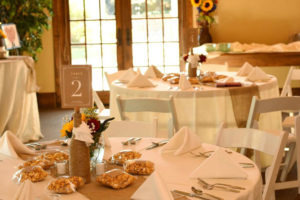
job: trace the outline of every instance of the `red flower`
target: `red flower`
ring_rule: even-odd
[[[199,54],[199,62],[201,63],[206,61],[207,57],[205,55],[201,54],[200,56]]]
[[[186,63],[189,56],[188,54],[187,54],[183,56],[183,59]]]
[[[99,129],[101,124],[99,123],[101,122],[95,119],[89,119],[87,122],[87,124],[89,127],[93,132],[97,132]]]

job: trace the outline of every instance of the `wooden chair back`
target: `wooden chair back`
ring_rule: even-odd
[[[125,114],[125,112],[149,112],[166,113],[170,113],[172,117],[172,124],[170,129],[169,130],[169,136],[171,136],[171,131],[173,136],[174,130],[176,133],[179,129],[176,110],[175,109],[173,96],[170,96],[169,99],[165,99],[145,98],[132,98],[128,99],[122,98],[118,95],[116,98],[117,103],[121,119],[122,120],[128,120],[128,119]]]
[[[280,166],[281,161],[284,153],[284,148],[287,142],[288,137],[288,133],[282,131],[277,135],[256,129],[246,128],[221,128],[217,136],[217,145],[225,147],[230,147],[247,148],[266,153],[273,156],[272,163],[268,171],[268,175],[266,178],[266,183],[264,187],[263,194],[263,200],[267,200],[271,199],[275,197],[275,192],[274,188],[276,183],[276,180]]]
[[[293,66],[291,66],[286,79],[282,90],[281,92],[281,96],[293,96],[292,91],[291,82],[296,80],[300,80],[300,69],[297,69]]]
[[[295,111],[295,112],[300,110],[300,96],[280,97],[265,99],[258,99],[255,95],[252,99],[252,103],[251,104],[249,113],[246,127],[249,128],[257,128],[257,120],[259,116],[259,114],[280,111]]]
[[[157,118],[155,118],[151,123],[149,122],[129,121],[111,121],[111,122],[108,128],[105,132],[109,137],[156,137],[157,135]]]

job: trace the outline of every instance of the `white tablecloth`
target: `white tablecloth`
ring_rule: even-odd
[[[115,98],[119,95],[124,98],[144,97],[159,98],[167,98],[173,94],[179,123],[179,127],[187,126],[200,136],[202,140],[208,143],[215,143],[215,136],[219,126],[222,122],[226,123],[228,127],[236,127],[236,122],[233,109],[233,105],[229,91],[227,88],[218,88],[211,86],[202,86],[203,90],[197,90],[193,89],[185,91],[177,90],[176,85],[172,85],[173,89],[170,89],[170,83],[159,80],[150,80],[157,86],[152,88],[127,88],[126,84],[122,84],[117,82],[113,82],[110,93],[110,103],[111,115],[120,120],[119,113]],[[277,80],[273,75],[268,82],[255,83],[258,87],[259,96],[263,99],[279,96],[279,92]],[[260,119],[260,128],[265,129],[281,129],[281,118],[280,113],[271,113],[273,114],[262,115]],[[167,127],[167,123],[169,116],[165,114],[141,113],[126,113],[131,120],[138,120],[151,121],[154,115],[158,116],[160,130],[164,129],[161,127]],[[235,81],[239,81],[247,85],[254,83],[247,82],[245,77],[237,77],[235,72],[221,72],[218,74],[223,74],[234,77]]]
[[[14,133],[24,142],[31,140],[37,140],[42,137],[43,137],[40,130],[40,124],[36,93],[31,90],[35,85],[34,80],[32,83],[32,71],[33,69],[26,65],[23,59],[25,57],[20,57],[20,59],[14,59],[0,60],[0,108],[1,112],[0,119],[0,134],[3,134],[5,130],[10,130]]]
[[[162,155],[160,152],[161,147],[150,150],[144,150],[148,146],[155,142],[162,140],[158,138],[144,138],[135,145],[127,146],[123,146],[120,142],[129,138],[109,138],[112,146],[110,149],[106,148],[105,153],[105,159],[109,158],[114,153],[116,153],[123,149],[130,149],[138,151],[142,153],[142,159],[150,160],[155,163],[155,170],[160,174],[170,190],[176,189],[190,191],[191,186],[197,186],[197,181],[189,178],[190,173],[205,159],[203,158],[194,156],[188,153],[180,156],[175,156],[167,154]],[[247,188],[239,193],[234,193],[215,190],[204,191],[219,196],[227,200],[257,200],[261,199],[262,191],[262,185],[261,176],[258,168],[256,166],[253,168],[245,168],[245,170],[248,175],[248,179],[215,179],[211,182],[220,182],[241,186]],[[0,164],[0,174],[2,181],[0,181],[0,199],[6,200],[10,200],[19,186],[12,181],[11,178],[14,173],[17,169],[16,167],[22,162],[21,160],[8,158],[0,154],[0,159],[4,160]],[[33,191],[33,197],[37,197],[49,193],[46,188],[47,184],[54,178],[48,176],[45,181],[34,183],[31,191]],[[233,152],[230,156],[235,162],[248,162],[253,163],[252,161],[239,153]],[[77,192],[69,195],[62,195],[61,199],[83,200],[88,199]],[[216,150],[216,146],[208,144],[202,144],[204,145],[197,150],[202,151]],[[111,195],[108,199],[113,199],[114,190],[111,190]]]

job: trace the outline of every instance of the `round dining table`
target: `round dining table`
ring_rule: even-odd
[[[154,162],[155,173],[159,174],[160,177],[168,191],[177,190],[191,192],[191,186],[201,189],[205,192],[222,198],[225,200],[259,200],[262,196],[262,182],[260,170],[257,167],[250,159],[239,153],[227,149],[228,155],[233,162],[240,163],[250,163],[252,167],[246,168],[242,168],[247,175],[247,179],[236,179],[232,178],[222,179],[205,179],[208,183],[214,183],[219,182],[239,186],[246,188],[238,193],[215,189],[211,190],[207,190],[202,188],[197,184],[197,180],[190,178],[191,172],[199,166],[204,160],[209,158],[194,156],[190,151],[181,155],[174,155],[170,153],[161,153],[162,146],[148,150],[146,148],[153,144],[152,142],[158,142],[164,140],[163,138],[143,138],[135,144],[127,145],[121,143],[129,138],[111,137],[109,140],[110,146],[106,146],[104,155],[104,159],[107,160],[113,154],[126,149],[134,150],[142,154],[141,159]],[[143,185],[149,176],[136,176],[135,182],[131,185],[124,189],[116,190],[104,186],[99,184],[95,181],[95,176],[93,176],[91,183],[87,184],[76,192],[71,194],[63,195],[59,196],[58,200],[84,200],[88,199],[93,200],[99,199],[108,200],[129,200],[139,187]],[[22,187],[12,180],[13,175],[17,170],[17,166],[25,161],[7,156],[0,153],[0,175],[2,179],[0,183],[0,199],[11,200],[16,192]],[[47,186],[54,178],[49,176],[43,181],[31,184],[29,188],[32,200],[39,200],[48,199],[45,197],[51,197],[53,199],[57,198],[47,190]],[[195,153],[209,151],[217,151],[220,147],[214,145],[202,143],[198,148],[191,151]],[[59,141],[47,142],[47,147],[44,151],[54,151],[52,149],[68,151],[68,148],[62,147]],[[106,163],[105,170],[122,167]],[[222,166],[219,166],[219,167],[222,172]]]
[[[178,120],[179,127],[187,126],[197,134],[204,142],[214,144],[217,131],[221,124],[225,122],[228,127],[245,127],[251,103],[252,96],[257,96],[262,99],[275,97],[279,97],[279,90],[276,77],[269,75],[270,80],[262,82],[249,82],[245,76],[237,76],[235,72],[217,72],[218,75],[223,75],[234,78],[234,82],[239,82],[243,85],[240,87],[216,87],[216,84],[212,83],[193,85],[193,88],[186,90],[181,90],[177,84],[171,84],[160,79],[149,79],[156,87],[139,88],[137,87],[127,87],[127,85],[117,80],[111,84],[110,97],[110,105],[111,115],[120,120],[119,110],[116,101],[117,94],[122,98],[168,98],[171,94],[174,98],[174,102]],[[159,126],[159,131],[166,132],[170,116],[167,114],[147,113],[125,113],[130,120],[145,121],[151,121],[154,117],[158,117]],[[269,130],[276,129],[281,129],[281,113],[261,114],[259,121],[260,128]]]

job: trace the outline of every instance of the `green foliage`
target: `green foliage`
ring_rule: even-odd
[[[49,29],[50,27],[49,22],[50,18],[53,14],[52,7],[52,0],[0,0],[0,23],[15,23],[17,27],[21,42],[22,46],[20,50],[21,54],[24,52],[28,52],[36,61],[37,59],[37,53],[42,50],[42,44],[41,37],[45,29]]]

